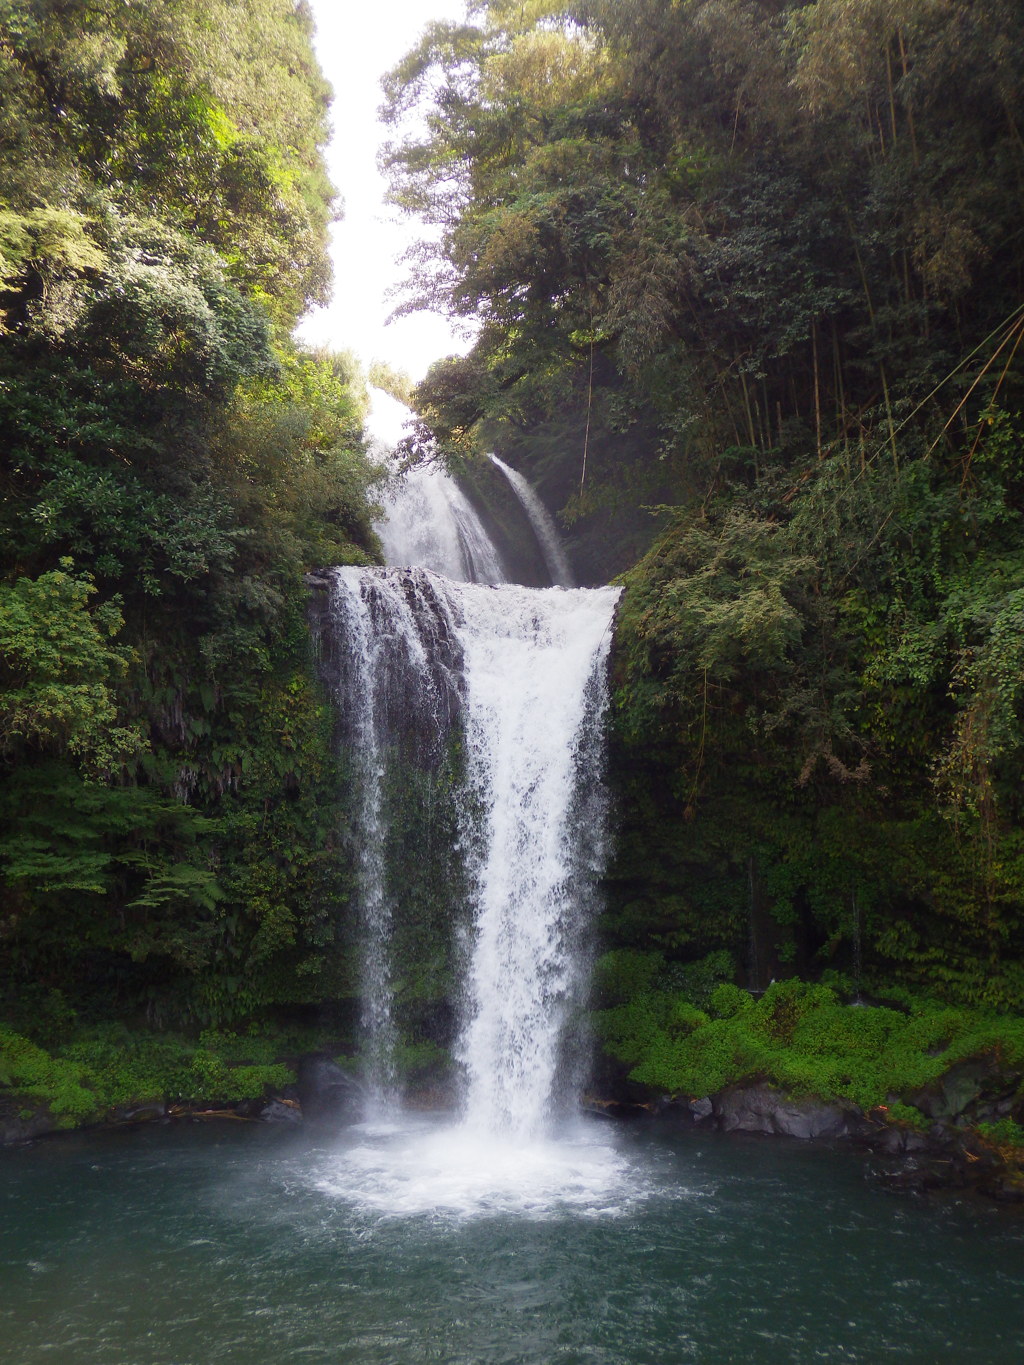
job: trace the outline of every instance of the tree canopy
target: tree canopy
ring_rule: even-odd
[[[0,935],[7,1009],[37,1011],[54,992],[88,1012],[147,1013],[153,1022],[219,1022],[275,1000],[318,1000],[331,965],[332,907],[345,901],[345,871],[329,849],[337,826],[330,718],[314,681],[305,618],[305,572],[325,563],[368,562],[379,552],[371,527],[373,471],[363,451],[364,382],[353,359],[298,347],[289,335],[300,314],[328,296],[327,227],[337,203],[323,160],[329,92],[312,53],[309,8],[286,0],[10,0],[0,7],[0,756]]]
[[[863,960],[879,982],[911,982],[1001,1006],[1024,1004],[1017,940],[1024,911],[1019,773],[1024,754],[1019,611],[1024,572],[1020,476],[1024,254],[1018,219],[1024,172],[1024,35],[1019,5],[945,0],[585,0],[524,6],[480,0],[464,25],[435,24],[386,82],[393,199],[432,227],[413,262],[408,307],[438,303],[480,327],[469,356],[434,367],[414,397],[423,422],[451,454],[490,444],[530,475],[560,514],[586,578],[628,569],[617,656],[616,760],[625,816],[606,926],[612,941],[631,947],[656,941],[677,955],[729,948],[760,985],[779,970],[850,971]],[[637,565],[637,520],[648,506],[647,554]]]

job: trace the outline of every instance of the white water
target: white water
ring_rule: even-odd
[[[498,584],[506,581],[500,559],[475,510],[452,478],[439,467],[421,466],[410,471],[385,505],[386,519],[376,527],[388,564],[413,565],[431,570],[456,581]]]
[[[553,584],[564,587],[573,587],[575,581],[559,535],[553,519],[536,492],[525,477],[492,453],[488,458],[503,474],[514,491],[530,522],[541,548],[549,575]]]
[[[350,705],[348,725],[360,791],[354,824],[363,984],[362,1022],[369,1049],[369,1081],[377,1105],[384,1105],[395,1087],[394,1059],[395,1039],[388,945],[391,925],[391,906],[385,890],[383,852],[384,836],[381,807],[381,739],[374,674],[377,646],[368,609],[360,591],[358,577],[351,569],[338,568],[334,573],[331,586],[331,615],[342,623],[340,638],[345,642],[349,665],[346,692]]]
[[[395,1030],[389,945],[396,911],[384,857],[388,832],[381,799],[392,755],[424,763],[440,752],[455,722],[465,734],[466,788],[457,794],[462,850],[469,877],[463,1027],[456,1052],[466,1074],[465,1117],[474,1128],[524,1137],[542,1133],[560,1074],[567,1084],[571,1070],[567,1030],[585,984],[588,961],[583,917],[603,856],[604,814],[601,801],[601,734],[606,703],[605,668],[618,589],[574,590],[456,584],[427,570],[340,568],[330,575],[330,613],[339,647],[336,689],[359,790],[355,811],[364,1030],[370,1083],[377,1113],[394,1087]]]
[[[475,509],[455,481],[438,465],[419,465],[398,478],[384,501],[384,519],[374,527],[380,537],[387,565],[426,568],[455,581],[497,584],[507,581],[501,561]],[[367,426],[383,461],[390,457],[412,415],[409,409],[380,390],[371,389],[372,409]]]
[[[602,730],[606,692],[604,675],[617,589],[579,590],[464,587],[460,592],[469,786],[474,800],[467,808],[466,829],[474,888],[474,938],[467,985],[468,1013],[458,1052],[468,1074],[466,1117],[472,1127],[506,1135],[536,1136],[550,1111],[571,1012],[578,1005],[588,966],[583,934],[584,892],[603,853],[603,812],[586,803],[601,784],[601,747],[588,742]]]
[[[397,1036],[394,1020],[390,945],[395,907],[384,858],[388,834],[382,796],[390,751],[400,749],[407,756],[414,750],[427,759],[446,738],[457,703],[458,682],[445,596],[437,597],[427,574],[335,568],[330,575],[329,610],[337,647],[336,697],[346,743],[353,758],[358,796],[353,810],[361,964],[362,1016],[369,1099],[376,1114],[393,1109],[396,1096],[395,1051]]]
[[[515,1215],[542,1220],[570,1212],[587,1217],[613,1217],[636,1205],[648,1193],[621,1154],[609,1142],[605,1126],[580,1124],[562,1129],[557,1135],[526,1141],[515,1135],[495,1133],[484,1136],[466,1124],[439,1126],[436,1121],[409,1116],[387,1128],[370,1124],[352,1128],[319,1169],[315,1182],[322,1193],[374,1218],[410,1218],[431,1215],[458,1222],[473,1218]]]
[[[589,1213],[613,1212],[624,1188],[622,1160],[594,1129],[558,1119],[559,1099],[575,1093],[581,1054],[573,1027],[585,994],[589,968],[588,921],[604,856],[603,722],[607,704],[607,656],[618,589],[532,589],[504,583],[494,546],[455,483],[439,470],[422,469],[403,480],[379,529],[389,563],[417,567],[333,571],[331,597],[339,706],[362,788],[357,808],[364,1007],[374,1102],[367,1117],[390,1115],[336,1152],[320,1185],[323,1190],[376,1213],[531,1214],[572,1206]],[[425,1126],[395,1105],[394,1064],[388,1061],[396,1041],[389,941],[400,912],[387,882],[383,793],[391,754],[441,752],[454,725],[465,735],[465,785],[455,795],[460,836],[449,857],[462,868],[469,901],[451,909],[462,926],[463,1017],[455,1050],[464,1078],[461,1119],[452,1127]],[[553,526],[522,477],[498,462],[534,525],[554,578],[572,581]],[[377,404],[393,449],[401,404]]]

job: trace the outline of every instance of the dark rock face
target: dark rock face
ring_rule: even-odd
[[[962,1115],[969,1115],[975,1121],[989,1121],[1010,1115],[1019,1092],[1021,1077],[1019,1073],[1004,1068],[994,1055],[989,1054],[956,1062],[934,1082],[906,1098],[928,1117],[941,1123],[956,1119]]]
[[[725,1132],[737,1131],[785,1135],[805,1140],[846,1137],[860,1133],[863,1121],[855,1108],[811,1098],[793,1098],[765,1082],[744,1086],[731,1086],[712,1098],[711,1107],[716,1127]],[[702,1117],[690,1104],[696,1117]],[[702,1108],[706,1101],[696,1101]]]
[[[46,1107],[41,1105],[28,1112],[23,1112],[22,1105],[23,1097],[0,1100],[0,1145],[7,1145],[30,1141],[34,1139],[57,1131],[58,1126]],[[25,1104],[25,1111],[29,1109],[31,1101]]]
[[[263,1104],[258,1115],[260,1121],[270,1123],[296,1124],[302,1121],[302,1112],[295,1102],[291,1102],[275,1097]]]
[[[313,1053],[300,1058],[297,1067],[297,1090],[303,1118],[308,1122],[328,1126],[338,1126],[359,1117],[364,1096],[360,1081],[345,1071],[325,1053]]]
[[[359,711],[348,704],[362,686],[363,669],[371,666],[374,701],[374,726],[412,762],[433,770],[445,757],[448,741],[462,711],[464,665],[450,601],[431,575],[420,569],[377,568],[365,571],[355,596],[328,572],[306,576],[310,594],[308,613],[316,648],[318,674],[331,695],[338,700],[338,739],[347,746],[359,746]],[[359,633],[352,622],[364,619],[372,642],[372,664],[358,643]],[[416,631],[404,629],[402,602]]]

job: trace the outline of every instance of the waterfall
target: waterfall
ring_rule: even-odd
[[[389,863],[393,818],[388,792],[406,778],[411,766],[428,767],[438,764],[458,709],[461,663],[445,596],[435,590],[432,576],[422,571],[335,569],[328,575],[327,632],[331,647],[324,651],[324,675],[338,706],[342,742],[351,759],[356,796],[352,813],[353,851],[356,874],[356,907],[360,938],[362,1015],[368,1091],[374,1110],[387,1110],[396,1093],[395,1055],[397,1034],[393,1012],[392,947],[396,895]]]
[[[375,527],[380,538],[387,564],[426,568],[455,581],[497,584],[507,581],[501,560],[475,509],[452,477],[437,464],[419,465],[395,480],[384,500],[384,517]],[[368,429],[381,462],[387,462],[401,437],[403,425],[413,417],[409,409],[380,390],[371,389],[372,408]]]
[[[394,1090],[395,1028],[390,947],[399,913],[391,868],[394,855],[417,859],[420,850],[389,847],[388,793],[414,771],[439,765],[455,726],[465,739],[465,769],[454,795],[460,847],[449,850],[451,860],[464,859],[468,904],[453,909],[467,939],[462,1027],[456,1050],[467,1076],[466,1113],[475,1125],[493,1129],[535,1131],[545,1117],[565,1051],[566,1031],[586,980],[584,915],[603,856],[602,725],[606,704],[606,660],[617,589],[571,590],[457,584],[424,570],[338,568],[329,575],[330,676],[359,795],[353,812],[362,962],[363,1013],[370,1087],[379,1109]]]
[[[618,589],[529,588],[505,583],[498,556],[475,512],[452,479],[438,469],[420,469],[407,476],[388,503],[380,534],[389,563],[416,567],[336,568],[319,581],[327,595],[319,625],[322,673],[337,702],[340,740],[355,794],[349,805],[362,966],[362,1020],[370,1088],[378,1114],[397,1098],[396,1055],[404,1007],[393,963],[415,943],[421,953],[442,951],[462,984],[455,991],[454,1053],[465,1079],[463,1107],[468,1130],[523,1138],[538,1135],[574,1065],[573,1028],[587,982],[587,921],[604,858],[603,724],[607,703],[607,658]],[[568,582],[568,570],[553,525],[524,479],[495,459],[518,494],[558,579]],[[409,891],[402,866],[419,869],[440,858],[447,904],[428,926],[409,923],[437,898]],[[443,850],[422,848],[407,832],[414,826],[434,845],[438,828],[447,832]]]
[[[583,916],[592,902],[594,873],[600,870],[605,822],[601,797],[602,725],[606,703],[605,665],[618,589],[561,591],[507,587],[497,592],[473,587],[461,590],[462,620],[459,630],[464,666],[469,801],[465,805],[474,907],[473,945],[467,984],[467,1017],[458,1048],[469,1079],[466,1100],[468,1122],[487,1131],[528,1135],[538,1132],[550,1107],[566,1031],[587,976]]]
[[[458,581],[497,584],[506,582],[501,561],[474,508],[453,479],[438,466],[422,466],[409,471],[385,505],[385,519],[376,526],[388,564],[417,565]]]
[[[537,494],[525,477],[492,453],[489,458],[505,477],[512,488],[530,522],[542,551],[547,569],[553,584],[565,587],[574,587],[574,579],[554,521]]]

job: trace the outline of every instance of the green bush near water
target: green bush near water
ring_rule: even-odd
[[[44,1103],[63,1128],[102,1119],[110,1110],[155,1101],[182,1102],[237,1101],[260,1097],[269,1090],[279,1090],[295,1081],[295,1074],[279,1057],[312,1048],[316,1041],[299,1033],[254,1037],[209,1031],[196,1042],[177,1035],[130,1031],[117,1025],[107,1025],[50,1052],[20,1034],[0,1028],[0,1097],[7,1090],[21,1099]]]
[[[949,1071],[954,1064],[974,1057],[991,1056],[1009,1074],[1024,1069],[1024,1019],[949,1006],[929,999],[905,997],[905,1009],[882,1005],[844,1004],[829,986],[793,980],[775,982],[757,999],[728,981],[715,985],[699,1007],[686,992],[667,985],[658,954],[610,953],[599,963],[599,982],[610,1005],[596,1014],[596,1030],[609,1054],[630,1066],[630,1079],[673,1094],[707,1095],[738,1081],[762,1077],[792,1092],[850,1101],[867,1110],[884,1104],[892,1117],[921,1124],[925,1118],[912,1102],[914,1095]],[[622,987],[642,975],[646,967],[648,978],[644,990],[625,992]]]

